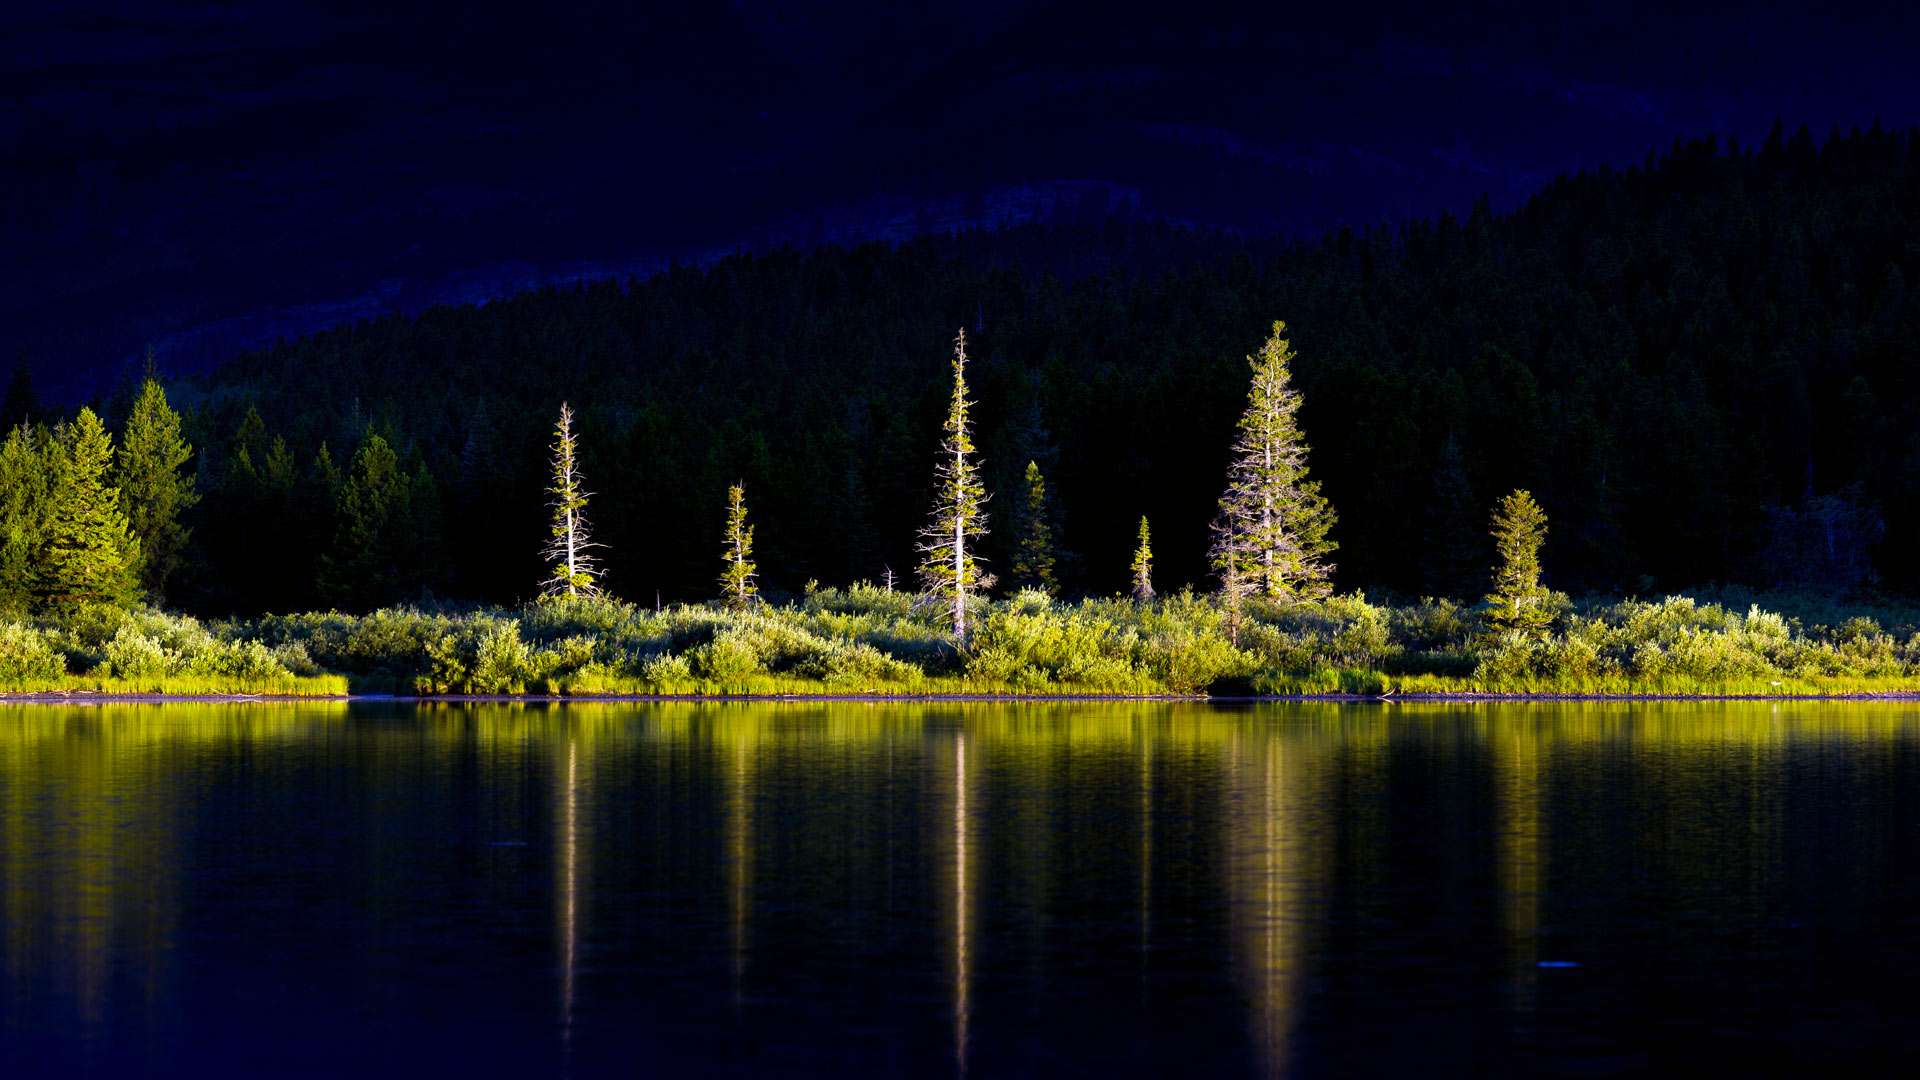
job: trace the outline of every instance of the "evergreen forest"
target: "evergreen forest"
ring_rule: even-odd
[[[397,605],[450,618],[611,604],[628,623],[708,604],[715,620],[763,618],[766,602],[820,615],[864,597],[863,616],[928,622],[916,672],[971,671],[1010,616],[1076,603],[1207,611],[1230,651],[1262,638],[1379,624],[1379,646],[1270,664],[1220,660],[1191,677],[1111,674],[1109,689],[1203,688],[1220,674],[1377,667],[1395,635],[1428,638],[1426,670],[1486,682],[1497,638],[1524,651],[1580,639],[1581,619],[1623,631],[1636,618],[1741,633],[1743,598],[1793,596],[1808,611],[1903,611],[1920,588],[1920,132],[1775,130],[1759,147],[1708,139],[1551,183],[1514,212],[1342,229],[1311,241],[1277,244],[1114,218],[927,238],[901,244],[736,255],[646,279],[544,291],[348,326],[248,354],[201,378],[166,380],[150,361],[78,412],[47,409],[21,368],[6,393],[0,605],[20,618],[128,608],[143,600],[229,629],[206,636],[263,650],[344,648],[315,626]],[[968,547],[942,602],[963,625],[974,593],[1000,599],[941,647],[927,615],[897,606],[924,583],[931,507]],[[1904,673],[1912,646],[1865,619],[1767,623],[1766,635],[1880,659],[1825,672]],[[1300,514],[1284,545],[1247,501],[1234,535],[1222,534],[1232,498],[1270,482]],[[554,562],[554,506],[567,503],[592,519],[590,564]],[[1297,454],[1262,481],[1237,458],[1268,399],[1263,438],[1293,440]],[[283,654],[275,671],[378,671],[418,679],[430,641],[405,671]],[[1622,673],[1656,633],[1592,646]],[[120,624],[110,618],[65,647],[102,658]],[[574,481],[554,501],[557,414]],[[1688,590],[1711,601],[1669,620],[1675,602],[1626,601]],[[673,650],[634,645],[623,660],[636,672]],[[468,634],[463,672],[479,663],[481,630]],[[527,656],[578,636],[557,625]],[[712,650],[719,623],[683,641]]]

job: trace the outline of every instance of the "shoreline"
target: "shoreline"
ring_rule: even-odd
[[[61,692],[0,692],[0,705],[166,704],[210,703],[481,704],[662,704],[765,703],[938,704],[1013,704],[1135,702],[1183,702],[1201,704],[1253,704],[1275,702],[1476,704],[1481,703],[1760,701],[1855,701],[1920,702],[1920,689],[1912,690],[1785,694],[1729,693],[1636,693],[1474,692],[1361,694],[1347,693],[1259,695],[1097,694],[714,694],[710,695],[526,694],[517,695],[281,694],[176,694],[81,691]]]

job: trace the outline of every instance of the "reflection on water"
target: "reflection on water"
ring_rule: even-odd
[[[1538,940],[1540,899],[1543,882],[1540,747],[1538,724],[1524,718],[1491,726],[1487,736],[1492,759],[1497,819],[1495,828],[1502,906],[1516,1007],[1523,1016],[1532,1014],[1539,961]]]
[[[338,1072],[416,1067],[589,1074],[641,1066],[723,1073],[1031,1074],[1193,1071],[1271,1076],[1442,1063],[1461,1068],[1599,1072],[1714,1061],[1765,1071],[1811,1062],[1874,1067],[1915,1048],[1920,895],[1920,712],[1899,704],[1208,705],[1160,703],[922,706],[843,704],[401,706],[276,704],[0,708],[0,915],[5,916],[0,1070]]]

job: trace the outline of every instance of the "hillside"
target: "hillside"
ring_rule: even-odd
[[[419,538],[390,588],[502,601],[527,594],[537,580],[544,443],[561,399],[577,407],[611,589],[636,601],[710,596],[726,485],[744,480],[759,526],[762,575],[775,591],[907,571],[926,504],[950,339],[962,324],[975,344],[974,386],[991,487],[1010,492],[1014,470],[1038,459],[1055,499],[1068,591],[1120,592],[1138,517],[1152,517],[1163,581],[1203,583],[1205,537],[1251,352],[1277,317],[1291,327],[1313,471],[1337,510],[1341,586],[1464,593],[1430,557],[1452,518],[1480,521],[1498,493],[1527,486],[1551,516],[1547,575],[1560,590],[1642,592],[1711,581],[1835,589],[1873,583],[1905,592],[1920,583],[1913,491],[1920,482],[1920,423],[1913,384],[1920,317],[1904,283],[1920,259],[1918,135],[1877,130],[1824,140],[1778,132],[1758,148],[1695,141],[1626,171],[1601,170],[1555,181],[1515,211],[1332,234],[1276,253],[1063,280],[1035,268],[1072,235],[1033,226],[953,240],[731,257],[712,266],[355,324],[247,356],[177,392],[199,450],[201,566],[176,599],[215,613],[395,598],[317,592],[313,562],[333,540],[329,506],[310,463],[323,440],[341,467],[369,429],[396,445],[418,493]],[[1450,434],[1458,440],[1466,483],[1436,502],[1436,471]],[[1113,223],[1102,244],[1166,243],[1166,227]],[[275,437],[286,440],[274,480],[265,476]]]

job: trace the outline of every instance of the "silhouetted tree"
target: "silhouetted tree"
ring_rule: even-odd
[[[1431,495],[1426,507],[1421,568],[1426,588],[1435,596],[1462,598],[1471,596],[1483,579],[1486,547],[1479,525],[1482,511],[1477,507],[1457,439],[1449,433],[1434,474]]]

